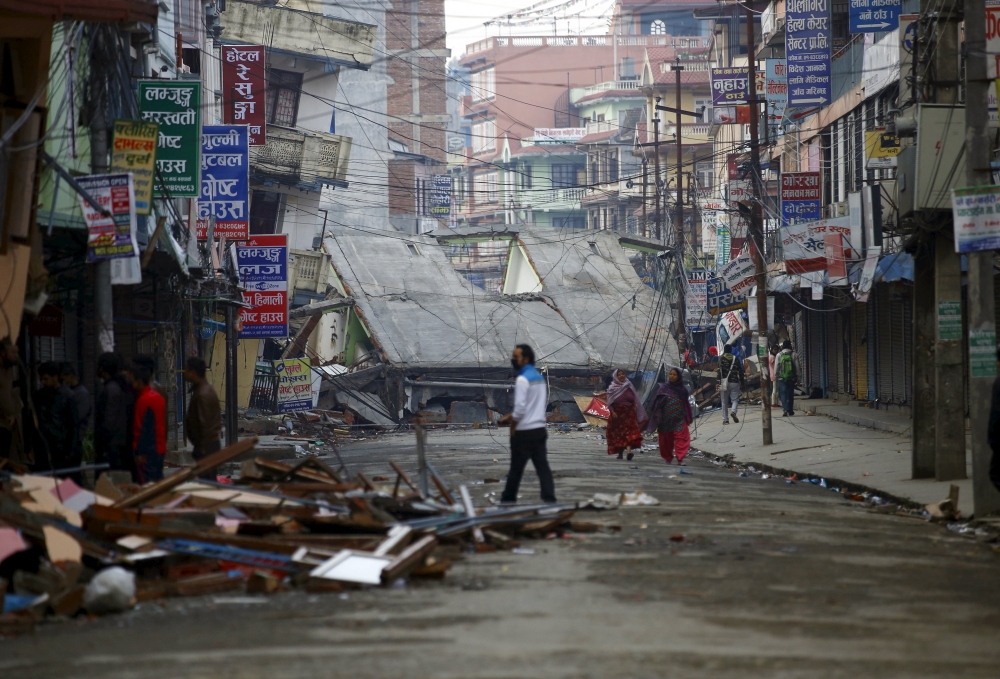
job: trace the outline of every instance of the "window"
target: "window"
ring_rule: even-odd
[[[581,165],[571,164],[553,164],[551,167],[551,180],[553,188],[571,188],[577,186],[577,178],[578,174],[582,169]]]
[[[475,175],[475,180],[474,187],[476,203],[494,203],[498,202],[498,171],[492,171]]]
[[[419,256],[419,252],[414,244],[407,242],[406,246],[411,255],[415,256]]]
[[[494,120],[487,120],[482,122],[474,124],[472,130],[473,154],[495,150],[496,146],[496,129]]]
[[[274,234],[279,232],[278,221],[281,208],[281,193],[253,190],[249,215],[249,233],[253,235]]]
[[[470,77],[470,88],[473,101],[481,101],[495,98],[495,69],[491,67],[486,69],[472,73]]]
[[[559,228],[586,229],[586,221],[585,217],[552,217],[552,227]]]
[[[521,172],[521,189],[531,189],[533,185],[532,165],[528,164],[523,164]]]
[[[666,25],[664,21],[658,19],[651,22],[650,27],[650,35],[666,35]]]
[[[331,113],[331,117],[329,131],[332,134],[336,134],[336,109],[333,109]]]
[[[625,57],[621,59],[619,71],[619,79],[633,79],[636,75],[634,58],[630,57]]]
[[[696,112],[702,111],[701,122],[706,123],[712,123],[712,98],[695,98],[693,111]]]
[[[268,69],[268,84],[266,106],[267,119],[268,123],[291,127],[296,126],[299,101],[303,79],[303,74],[275,69]]]
[[[601,113],[603,114],[597,114],[596,122],[604,122],[605,120],[605,114]]]
[[[608,159],[608,182],[614,182],[618,180],[618,161],[617,156],[610,152]]]

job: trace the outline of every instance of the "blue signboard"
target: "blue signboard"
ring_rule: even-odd
[[[203,126],[201,138],[201,190],[198,203],[200,221],[206,231],[209,218],[215,216],[214,238],[224,237],[231,241],[246,241],[249,235],[249,138],[247,125]]]
[[[788,79],[788,107],[821,106],[832,103],[831,66],[832,25],[830,10],[830,0],[786,0],[786,52]]]
[[[731,291],[722,277],[709,277],[706,286],[706,304],[709,314],[714,315],[747,307],[746,294],[736,295]]]
[[[901,9],[902,0],[850,0],[849,9],[849,32],[854,33],[867,33],[891,31],[898,28]]]
[[[446,174],[436,174],[431,176],[430,211],[431,215],[438,217],[446,217],[450,215],[451,197],[451,176]]]
[[[782,217],[782,226],[804,222],[815,221],[822,218],[821,202],[818,200],[803,200],[801,201],[783,201],[781,205]]]

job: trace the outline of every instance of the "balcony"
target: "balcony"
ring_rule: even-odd
[[[253,179],[269,186],[280,184],[307,191],[319,191],[325,185],[347,187],[346,176],[352,140],[338,135],[308,131],[268,124],[266,129],[267,143],[261,147],[251,147],[251,175]]]
[[[635,80],[624,80],[608,81],[585,87],[583,96],[588,96],[614,90],[639,90],[641,87],[641,81],[637,79]]]
[[[330,273],[330,255],[323,252],[304,250],[290,250],[289,254],[290,266],[289,286],[294,290],[303,290],[308,292],[326,294]]]
[[[308,58],[330,65],[367,70],[372,62],[377,26],[327,17],[322,14],[258,3],[229,0],[222,15],[224,41],[254,45],[261,44],[263,26],[269,28],[271,40],[267,50],[275,53]]]
[[[760,48],[778,48],[784,49],[785,27],[786,18],[784,0],[772,0],[771,4],[761,13],[761,30],[762,38]]]

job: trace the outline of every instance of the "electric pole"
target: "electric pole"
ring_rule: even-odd
[[[91,173],[97,175],[109,173],[109,156],[107,111],[108,107],[107,74],[110,66],[104,62],[106,42],[105,29],[104,25],[95,25],[90,47],[89,60],[90,100],[89,104],[90,122]],[[111,274],[111,260],[105,259],[95,263],[94,300],[95,314],[97,322],[97,340],[101,352],[114,352],[113,301]]]
[[[763,344],[758,340],[758,347],[764,346],[766,354],[766,341],[768,329],[767,306],[767,277],[763,254],[764,246],[761,205],[762,207],[759,141],[759,110],[756,89],[755,40],[754,33],[754,15],[748,2],[745,6],[746,14],[748,57],[748,80],[750,116],[750,155],[753,204],[750,206],[749,233],[751,238],[752,254],[756,274],[758,339],[763,338]],[[773,443],[770,399],[771,389],[768,369],[761,358],[759,371],[761,376],[762,436],[764,446]]]
[[[655,175],[654,180],[655,208],[654,218],[655,222],[655,237],[657,241],[661,240],[661,218],[660,208],[661,204],[660,187],[660,170],[659,147],[659,114],[654,106],[654,116],[652,122],[654,129],[654,171]],[[660,97],[656,97],[656,104],[659,105]]]
[[[965,18],[966,65],[965,76],[966,100],[966,185],[972,187],[992,184],[990,158],[992,145],[989,130],[988,96],[994,83],[988,77],[986,38],[985,29],[986,9],[984,0],[965,0],[964,12]],[[970,362],[969,385],[969,401],[972,455],[974,515],[980,517],[1000,509],[1000,494],[990,481],[989,472],[992,453],[987,436],[988,432],[992,383],[995,378],[996,364],[991,355],[988,360]],[[973,346],[987,347],[992,354],[996,346],[994,295],[994,251],[968,252],[968,326],[971,357]]]
[[[684,227],[683,186],[682,163],[682,127],[681,74],[682,68],[679,57],[675,57],[675,98],[676,160],[677,164],[676,175],[676,187],[677,191],[676,212],[675,240],[678,256],[679,271],[682,277],[678,302],[677,338],[679,359],[684,366],[684,354],[686,350],[686,292],[687,284],[684,263],[685,236]]]

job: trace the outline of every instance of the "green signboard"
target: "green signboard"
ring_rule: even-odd
[[[960,340],[962,337],[962,325],[961,302],[957,301],[942,301],[938,303],[938,340]]]
[[[996,331],[991,329],[984,330],[969,330],[969,358],[970,374],[971,378],[986,377],[995,377],[997,364]]]
[[[139,106],[142,120],[159,124],[159,133],[156,154],[156,163],[158,175],[155,185],[155,194],[159,197],[198,197],[200,188],[200,166],[199,162],[201,143],[200,104],[200,82],[153,80],[139,81]]]

